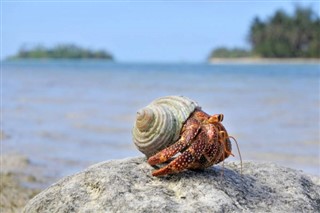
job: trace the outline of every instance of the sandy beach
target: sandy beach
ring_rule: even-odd
[[[320,64],[320,59],[314,58],[281,58],[283,59],[277,58],[255,58],[246,57],[242,58],[213,58],[209,59],[209,63],[212,64]]]

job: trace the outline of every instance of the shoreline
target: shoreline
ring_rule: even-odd
[[[16,153],[7,153],[2,155],[1,163],[0,182],[0,207],[3,212],[17,213],[22,211],[27,202],[43,190],[51,185],[53,181],[43,176],[43,169],[31,163],[29,158],[23,155]]]
[[[320,59],[318,58],[256,58],[246,57],[244,58],[212,58],[208,60],[209,65],[210,64],[241,64],[320,64]]]

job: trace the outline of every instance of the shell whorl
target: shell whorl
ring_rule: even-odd
[[[198,106],[196,102],[186,97],[182,96],[166,96],[155,100],[145,107],[137,112],[136,121],[133,128],[133,139],[134,143],[138,149],[148,157],[158,152],[172,144],[179,138],[181,129],[184,123],[190,115]]]

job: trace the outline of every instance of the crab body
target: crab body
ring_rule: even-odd
[[[196,109],[187,120],[183,126],[181,131],[181,135],[177,142],[154,155],[149,158],[147,162],[151,165],[154,165],[166,162],[172,157],[181,152],[174,160],[164,167],[157,170],[152,173],[155,176],[177,173],[187,169],[203,169],[209,167],[222,161],[231,154],[231,144],[229,140],[228,135],[224,127],[221,123],[223,116],[222,114],[218,114],[211,116],[199,109]]]

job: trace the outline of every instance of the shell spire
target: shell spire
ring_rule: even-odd
[[[195,109],[200,107],[198,105],[195,101],[183,96],[165,96],[167,97],[162,97],[155,100],[145,107],[141,109],[137,112],[136,121],[132,130],[133,138],[134,143],[138,149],[148,157],[158,152],[174,143],[176,141],[177,141],[180,135],[181,129],[184,123]]]

